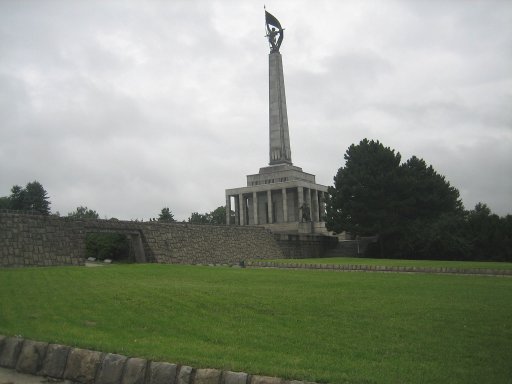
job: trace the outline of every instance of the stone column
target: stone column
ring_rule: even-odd
[[[226,195],[226,225],[230,225],[230,221],[231,203],[231,199],[229,195]]]
[[[282,58],[280,52],[273,52],[269,54],[269,153],[269,165],[287,163],[292,165],[287,112],[284,79],[282,62]]]
[[[245,206],[244,201],[243,194],[239,194],[238,198],[239,202],[239,216],[240,224],[238,225],[245,225]]]
[[[301,222],[302,220],[302,212],[301,207],[302,207],[304,203],[303,188],[304,187],[299,186],[298,188],[297,186],[298,194],[298,221]]]
[[[320,198],[319,205],[319,217],[320,215],[319,221],[323,221],[323,215],[325,212],[325,192],[321,191],[323,192],[320,192],[319,200]]]
[[[282,194],[283,212],[283,222],[288,222],[288,216],[287,203],[287,199],[286,188],[282,188]]]
[[[234,196],[235,210],[235,225],[240,225],[240,204],[239,199],[237,195]]]
[[[268,224],[273,223],[272,212],[272,205],[271,190],[268,190],[267,193],[267,206]]]
[[[318,197],[319,192],[317,190],[313,190],[312,201],[312,220],[316,222],[319,222],[320,220],[320,214],[319,195]]]
[[[254,221],[253,219],[254,225],[258,225],[259,224],[258,215],[258,206],[257,193],[255,190],[253,193],[253,211]]]

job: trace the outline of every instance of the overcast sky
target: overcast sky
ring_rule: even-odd
[[[156,218],[163,207],[169,207],[177,219],[187,219],[192,211],[207,212],[225,204],[224,189],[246,186],[246,177],[268,164],[268,44],[265,37],[263,1],[134,1],[0,0],[0,196],[9,195],[11,186],[36,180],[42,183],[50,197],[52,211],[65,215],[81,204],[97,211],[101,217],[128,219]],[[512,212],[512,1],[439,0],[411,1],[288,1],[266,0],[267,10],[276,16],[286,30],[282,50],[293,163],[316,175],[318,184],[330,185],[348,147],[364,138],[375,139],[401,153],[403,161],[414,155],[424,159],[460,191],[465,207],[470,210],[480,200],[501,216]]]

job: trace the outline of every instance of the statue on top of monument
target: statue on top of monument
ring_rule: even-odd
[[[279,52],[279,49],[283,40],[284,34],[284,30],[278,20],[271,14],[265,10],[266,28],[267,33],[266,37],[267,37],[270,44],[271,52]]]

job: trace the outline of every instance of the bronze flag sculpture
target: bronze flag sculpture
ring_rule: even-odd
[[[283,40],[284,34],[284,30],[281,26],[280,22],[271,14],[265,10],[266,29],[267,33],[266,37],[267,37],[270,44],[271,52],[279,52],[279,49]]]

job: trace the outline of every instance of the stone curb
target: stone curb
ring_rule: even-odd
[[[346,271],[382,272],[415,273],[451,274],[474,275],[497,276],[512,276],[512,270],[498,269],[479,269],[475,268],[471,269],[440,267],[418,267],[396,266],[357,265],[343,264],[313,264],[291,263],[283,263],[268,261],[269,262],[253,261],[245,261],[245,267],[268,268],[295,269],[318,269],[323,270]]]
[[[19,356],[20,355],[23,343],[23,339],[16,338],[2,337],[2,340],[0,342],[1,351],[0,356],[0,366],[12,369],[16,367]]]
[[[0,334],[0,367],[14,369],[21,373],[43,376],[59,380],[67,380],[82,384],[317,384],[311,382],[288,380],[275,377],[252,375],[242,372],[234,372],[215,369],[195,368],[189,366],[173,364],[166,362],[155,362],[144,359],[54,344],[30,340],[19,337],[7,337]]]
[[[42,367],[43,359],[46,353],[48,345],[47,343],[37,342],[29,340],[25,340],[21,351],[17,361],[16,369],[17,371],[32,374],[36,374]]]

